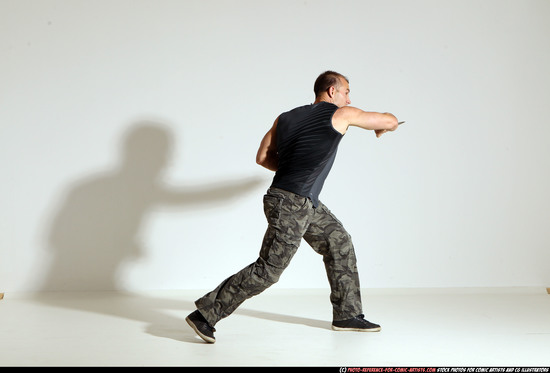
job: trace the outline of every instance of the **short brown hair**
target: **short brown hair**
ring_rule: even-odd
[[[320,96],[324,92],[332,86],[338,87],[340,84],[340,78],[345,79],[349,84],[349,79],[341,74],[330,70],[319,75],[315,82],[314,87],[314,92],[316,97]]]

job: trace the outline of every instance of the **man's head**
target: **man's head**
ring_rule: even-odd
[[[351,102],[349,98],[349,80],[343,75],[333,71],[326,71],[317,78],[314,85],[314,90],[316,97],[316,102],[323,101],[327,101],[333,103],[339,107],[342,107],[350,104]]]

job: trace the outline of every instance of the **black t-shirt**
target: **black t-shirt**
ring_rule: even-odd
[[[318,199],[325,180],[331,168],[335,158],[338,145],[343,135],[332,126],[332,117],[338,107],[332,103],[320,102],[320,103],[302,106],[281,114],[278,120],[276,131],[278,159],[278,168],[273,180],[272,187],[280,188],[311,199],[315,208],[319,205]]]

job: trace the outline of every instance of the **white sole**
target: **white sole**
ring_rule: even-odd
[[[368,329],[358,328],[343,328],[332,325],[332,330],[337,331],[346,331],[365,332],[377,332],[381,331],[381,327]]]

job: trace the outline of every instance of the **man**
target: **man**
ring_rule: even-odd
[[[350,126],[354,126],[375,131],[377,137],[398,127],[398,121],[392,114],[368,112],[350,106],[349,90],[349,80],[339,73],[328,71],[320,75],[314,84],[315,100],[313,104],[299,107],[280,115],[261,141],[256,160],[259,165],[276,172],[271,186],[264,197],[264,210],[268,223],[259,256],[256,261],[221,283],[218,287],[195,302],[197,309],[186,318],[187,322],[204,341],[214,344],[214,325],[221,319],[228,316],[245,300],[260,293],[278,281],[280,275],[288,265],[303,238],[318,253],[322,255],[331,289],[330,301],[333,307],[332,329],[342,331],[380,331],[380,326],[364,319],[355,254],[351,238],[340,222],[317,198],[333,163],[339,142]]]

